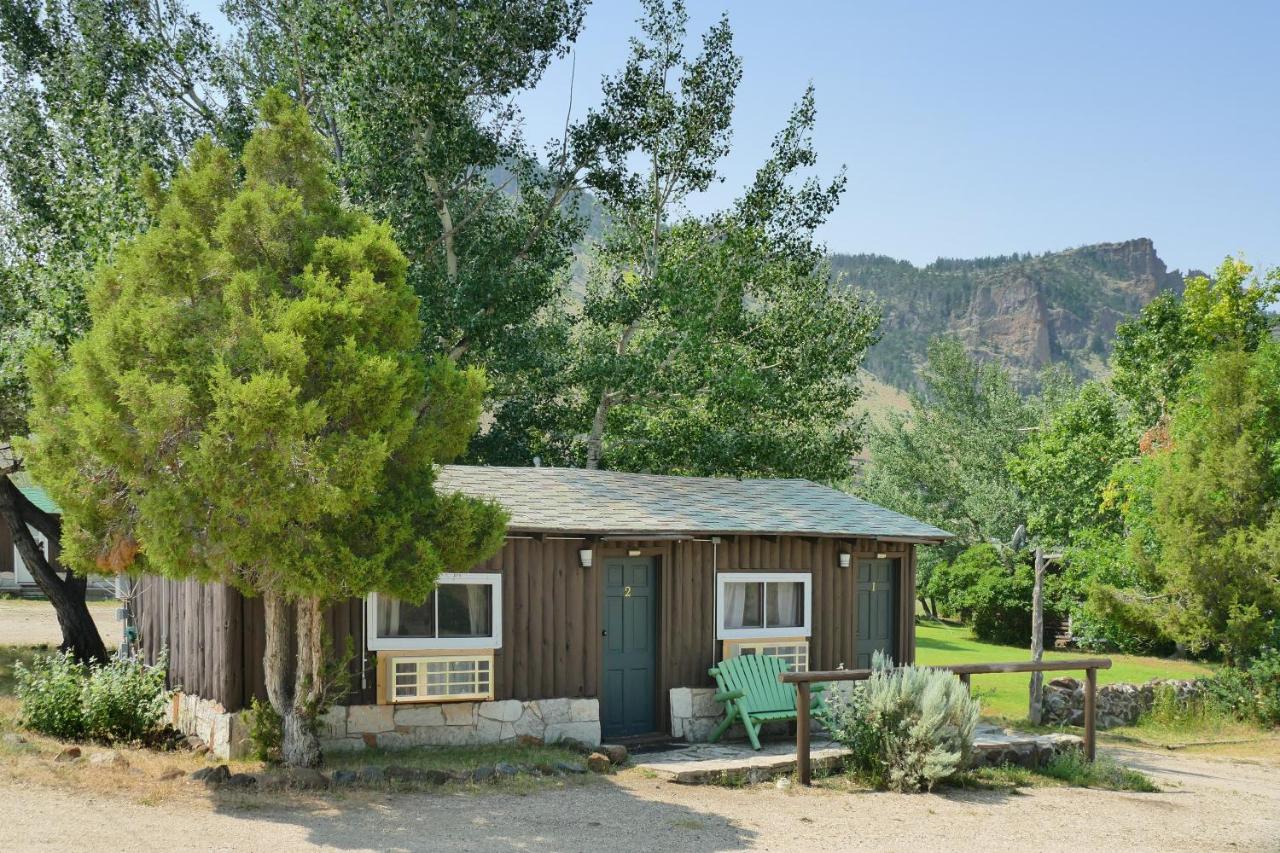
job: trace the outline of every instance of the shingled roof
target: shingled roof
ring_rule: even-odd
[[[936,541],[953,537],[946,531],[831,488],[802,479],[742,479],[670,476],[578,469],[448,465],[442,468],[437,488],[495,500],[509,510],[511,532],[567,532],[602,535],[649,534],[725,534],[854,536]]]

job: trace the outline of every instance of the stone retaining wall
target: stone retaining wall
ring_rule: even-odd
[[[695,688],[683,687],[670,689],[671,733],[673,738],[682,738],[691,743],[703,743],[708,741],[712,731],[724,717],[725,711],[723,704],[714,700],[714,695],[718,692],[716,688],[704,687]]]
[[[548,743],[571,741],[589,746],[600,745],[601,737],[598,700],[594,698],[576,699],[513,700],[424,704],[334,706],[321,721],[321,743],[324,750],[359,750],[370,746],[390,749],[417,746],[451,746],[509,742]]]
[[[215,701],[179,692],[173,694],[169,714],[169,723],[184,734],[197,736],[206,744],[213,755],[224,760],[236,759],[246,757],[251,751],[247,728],[240,712],[227,712],[224,706]]]
[[[1134,724],[1142,714],[1151,709],[1158,688],[1164,685],[1172,687],[1179,703],[1186,703],[1203,692],[1195,681],[1154,679],[1142,685],[1119,683],[1100,686],[1097,691],[1097,728],[1105,729]],[[1042,708],[1042,722],[1049,725],[1084,725],[1084,681],[1071,677],[1060,677],[1049,681],[1043,689]]]

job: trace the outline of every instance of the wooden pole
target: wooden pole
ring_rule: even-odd
[[[1043,659],[1044,616],[1043,605],[1043,591],[1046,563],[1042,548],[1036,547],[1035,552],[1034,581],[1032,609],[1032,622],[1031,653],[1032,661],[1038,663]],[[1031,674],[1029,689],[1028,721],[1033,725],[1039,725],[1042,718],[1042,689],[1043,673],[1037,670]]]
[[[797,729],[796,733],[797,767],[800,783],[808,787],[811,783],[810,750],[810,685],[807,681],[796,684],[797,692]]]
[[[1094,761],[1096,756],[1096,699],[1097,669],[1090,668],[1086,670],[1085,704],[1084,712],[1085,716],[1085,757],[1090,762]]]
[[[971,680],[971,675],[968,673],[962,673],[957,676],[965,687],[967,693],[972,693]]]

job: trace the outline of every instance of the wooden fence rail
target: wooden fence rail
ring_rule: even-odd
[[[1096,754],[1096,704],[1097,670],[1111,668],[1113,662],[1108,658],[1081,658],[1056,661],[1034,661],[999,663],[943,665],[929,667],[953,672],[968,688],[972,675],[985,674],[1048,672],[1084,670],[1086,676],[1084,716],[1085,720],[1084,750],[1087,761],[1093,761]],[[858,681],[868,679],[875,671],[870,669],[784,672],[779,677],[780,682],[795,684],[797,691],[797,725],[796,732],[797,766],[800,782],[805,785],[811,785],[810,748],[810,725],[811,685],[819,682]]]

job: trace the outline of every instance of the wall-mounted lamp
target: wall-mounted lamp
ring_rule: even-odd
[[[631,549],[627,551],[629,557],[638,557],[642,555],[642,549]]]
[[[887,559],[888,556],[887,553],[877,553],[876,558],[879,559]]]
[[[847,552],[840,552],[838,555],[838,561],[840,568],[849,568],[851,564],[851,554]]]
[[[591,548],[583,548],[578,551],[581,567],[585,569],[591,568],[593,563],[593,552]]]

